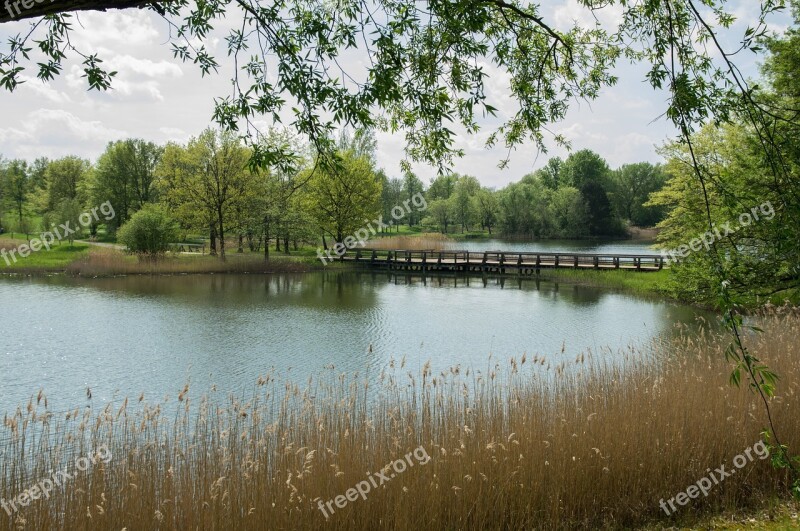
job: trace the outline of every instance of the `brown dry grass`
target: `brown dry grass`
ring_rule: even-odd
[[[4,250],[9,251],[13,249],[17,249],[21,244],[27,244],[30,242],[24,239],[12,239],[9,237],[4,236],[0,236],[0,251]]]
[[[379,238],[371,240],[366,244],[368,248],[387,250],[431,250],[435,251],[456,249],[456,242],[445,235],[437,233],[424,233],[419,235],[409,236],[392,236]]]
[[[180,402],[119,404],[99,412],[77,411],[68,416],[47,414],[42,398],[7,418],[0,436],[0,496],[8,500],[48,475],[48,471],[106,442],[111,446],[114,459],[83,474],[46,500],[35,501],[12,520],[0,511],[0,528],[49,529],[532,529],[630,527],[653,521],[674,523],[659,510],[659,499],[670,498],[733,457],[756,443],[766,420],[752,393],[727,386],[729,367],[721,360],[725,341],[708,333],[626,351],[624,368],[601,362],[608,354],[528,356],[492,366],[488,374],[454,368],[443,374],[410,374],[399,362],[377,382],[382,400],[368,404],[366,383],[332,375],[301,388],[261,376],[250,402],[194,400],[188,388],[179,395]],[[787,444],[800,450],[800,316],[787,311],[763,318],[764,335],[747,339],[754,351],[783,377],[773,404],[775,419]],[[759,459],[680,511],[679,519],[755,504],[785,492],[785,475]],[[422,445],[433,456],[429,465],[414,467],[325,520],[315,500],[331,500],[390,462]],[[43,430],[49,441],[35,435]]]
[[[304,272],[313,269],[309,264],[295,260],[280,258],[272,258],[264,263],[263,256],[255,254],[238,255],[234,253],[227,255],[225,263],[221,261],[215,256],[178,256],[168,255],[156,261],[142,260],[113,249],[92,249],[85,258],[74,261],[66,267],[66,274],[86,277],[146,274],[190,274],[213,273],[259,273]]]

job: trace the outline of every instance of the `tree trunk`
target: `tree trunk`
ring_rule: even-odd
[[[217,234],[216,227],[213,222],[210,227],[210,250],[209,254],[212,256],[217,256]]]
[[[225,236],[224,221],[224,217],[221,206],[218,206],[219,237],[220,241],[220,261],[226,261],[225,248]]]
[[[244,244],[244,235],[241,233],[239,233],[238,240],[238,246],[237,253],[242,253],[244,252],[243,248]]]
[[[290,254],[289,243],[289,238],[288,236],[284,236],[284,251],[286,255]]]
[[[269,261],[269,257],[270,247],[269,243],[270,233],[270,227],[269,218],[264,218],[264,260],[265,262]]]
[[[248,230],[247,233],[247,238],[249,250],[252,252],[256,252],[256,249],[254,241],[254,235],[252,231],[253,230]]]

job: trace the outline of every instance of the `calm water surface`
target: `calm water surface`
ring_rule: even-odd
[[[406,369],[416,372],[430,359],[435,372],[455,365],[485,370],[490,355],[506,360],[524,353],[554,355],[564,349],[567,355],[608,347],[612,358],[618,349],[671,333],[677,323],[693,323],[699,311],[681,305],[588,287],[532,281],[409,277],[357,272],[327,272],[296,276],[229,275],[79,279],[58,276],[36,279],[0,279],[0,413],[16,407],[43,388],[52,410],[60,411],[87,404],[86,389],[91,388],[94,406],[124,396],[137,397],[142,392],[152,400],[175,394],[190,380],[193,390],[208,390],[214,383],[219,391],[248,394],[258,376],[269,372],[300,382],[332,365],[336,371],[374,377],[394,359],[406,358]]]
[[[488,250],[530,252],[561,252],[619,254],[660,254],[653,246],[655,242],[639,240],[612,240],[608,241],[596,240],[555,240],[521,241],[489,239],[487,240],[468,240],[454,244],[459,250],[480,251]]]

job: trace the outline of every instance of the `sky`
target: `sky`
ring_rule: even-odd
[[[110,141],[134,137],[160,143],[170,141],[185,142],[211,124],[214,98],[229,93],[233,65],[225,59],[225,41],[218,37],[212,40],[211,47],[221,65],[220,74],[202,77],[197,66],[174,60],[168,43],[168,25],[155,14],[140,10],[80,13],[71,38],[77,48],[98,53],[108,67],[119,72],[109,92],[88,91],[78,61],[68,61],[61,76],[48,84],[31,77],[13,93],[0,89],[0,155],[6,158],[60,157],[73,154],[95,161]],[[602,155],[612,168],[639,161],[660,162],[656,149],[676,133],[663,117],[666,95],[654,91],[645,81],[645,68],[625,63],[617,66],[615,73],[620,79],[616,86],[604,89],[598,100],[574,102],[565,120],[550,128],[566,136],[573,150],[591,149]],[[484,186],[499,188],[544,165],[549,157],[569,155],[565,150],[554,145],[545,155],[531,145],[521,145],[512,153],[509,165],[501,170],[497,165],[508,155],[505,147],[486,149],[485,143],[493,124],[486,123],[478,135],[460,135],[457,146],[465,150],[465,156],[455,161],[454,171],[476,176]],[[588,25],[594,22],[576,0],[544,0],[543,14],[558,28],[566,29],[575,21]],[[403,134],[378,133],[377,163],[391,176],[399,176],[404,144]],[[487,84],[488,101],[500,110],[501,117],[513,115],[515,105],[509,94],[507,76],[492,67]],[[738,20],[724,38],[733,47],[748,25],[755,22],[759,3],[752,0],[734,0],[727,2]],[[745,74],[754,78],[758,73],[758,57],[750,53],[736,61]],[[27,30],[27,21],[0,25],[0,42],[5,43],[10,36]],[[415,164],[414,171],[427,184],[436,174],[435,168]],[[781,15],[770,25],[775,32],[785,30],[789,15]],[[601,22],[613,23],[620,11],[613,9],[604,10]]]

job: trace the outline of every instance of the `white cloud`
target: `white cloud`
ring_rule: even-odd
[[[70,103],[71,99],[67,93],[57,90],[50,84],[31,77],[23,76],[21,79],[25,82],[20,85],[20,90],[24,92],[31,92],[37,99],[59,104],[66,103]]]
[[[73,44],[85,52],[98,53],[109,69],[119,71],[110,92],[88,91],[79,58],[72,58],[65,66],[65,74],[46,85],[33,79],[11,94],[0,92],[0,149],[5,157],[57,157],[72,153],[94,159],[103,151],[107,142],[129,136],[161,142],[172,140],[183,142],[210,125],[214,98],[230,94],[230,79],[235,65],[225,52],[225,42],[217,38],[209,45],[220,63],[220,74],[202,77],[195,64],[184,64],[173,58],[168,43],[169,29],[166,23],[149,10],[135,10],[81,13],[74,24]],[[665,107],[664,94],[651,89],[644,81],[645,67],[622,64],[614,71],[620,77],[619,85],[605,90],[592,104],[574,102],[565,120],[550,129],[565,133],[575,149],[590,148],[605,156],[611,166],[644,160],[659,160],[652,146],[675,134],[670,125],[660,117]],[[489,118],[480,121],[483,128],[477,136],[461,135],[456,146],[465,149],[465,158],[455,161],[455,171],[475,175],[486,186],[502,186],[543,165],[549,156],[568,154],[548,140],[549,154],[540,154],[530,142],[512,152],[509,168],[501,171],[496,165],[509,154],[501,144],[495,149],[485,149],[486,136],[498,126],[501,120]],[[509,92],[509,76],[487,61],[486,93],[490,104],[496,106],[503,121],[515,115],[518,105]],[[571,27],[575,20],[588,27],[596,23],[590,12],[575,0],[544,2],[542,14],[558,28]],[[378,161],[390,175],[399,175],[399,162],[404,156],[405,134],[378,134]],[[755,18],[753,0],[731,0],[730,5],[740,17],[733,37]],[[368,62],[366,56],[350,51],[342,57],[341,65],[357,77]],[[0,42],[5,42],[9,36],[25,30],[27,23],[0,24]],[[609,25],[619,23],[619,8],[600,10],[600,22]],[[241,19],[232,7],[233,16],[216,22],[219,30],[241,26]],[[739,58],[746,75],[754,77],[756,55]],[[415,164],[417,175],[427,182],[437,170]],[[255,119],[265,131],[270,124],[264,116]],[[290,110],[281,113],[287,126],[293,119]],[[724,46],[735,48],[736,38],[730,37]],[[270,58],[270,76],[274,76],[275,61]]]
[[[85,121],[65,110],[55,109],[39,109],[29,113],[18,127],[0,128],[0,139],[6,149],[11,148],[15,157],[34,158],[42,155],[51,157],[64,156],[73,154],[85,157],[93,157],[104,148],[107,142],[128,137],[127,132],[107,127],[97,120]]]

